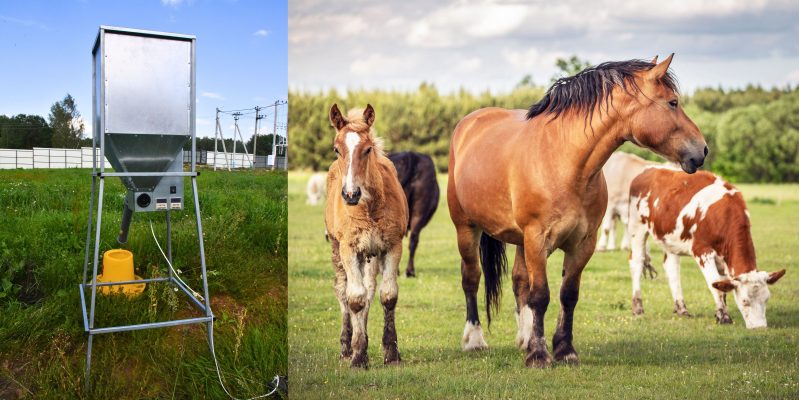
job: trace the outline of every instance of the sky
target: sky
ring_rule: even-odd
[[[368,1],[291,0],[289,7],[289,85],[292,90],[315,91],[333,88],[371,88],[414,90],[422,81],[431,82],[443,92],[459,90],[503,92],[510,90],[528,73],[537,84],[547,84],[556,71],[555,60],[574,54],[595,64],[606,61],[639,58],[649,60],[657,54],[662,59],[672,52],[676,54],[672,65],[684,94],[706,86],[734,88],[753,83],[767,87],[799,84],[799,1],[793,0],[672,0],[655,2],[622,0],[576,1],[572,0],[546,1],[389,0]]]
[[[214,136],[216,107],[227,110],[264,106],[287,98],[287,0],[255,0],[251,1],[215,0],[178,0],[102,1],[97,0],[31,1],[0,0],[0,115],[33,114],[46,118],[52,104],[63,99],[68,92],[73,96],[85,121],[87,135],[91,136],[92,94],[92,50],[100,25],[106,25],[196,35],[197,137]],[[239,126],[246,141],[252,134],[254,121],[251,115],[239,121]],[[222,126],[226,137],[232,137],[232,117],[224,116]],[[268,129],[260,134],[272,133],[272,116],[269,108]]]

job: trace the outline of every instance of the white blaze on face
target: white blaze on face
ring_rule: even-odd
[[[347,146],[348,156],[349,157],[348,161],[347,172],[344,182],[344,190],[349,194],[355,191],[353,180],[353,175],[352,164],[354,156],[355,150],[360,141],[360,137],[357,133],[353,132],[348,132],[345,137],[345,145]]]
[[[770,296],[770,292],[768,286],[767,281],[769,274],[763,271],[752,271],[747,273],[742,274],[735,278],[735,288],[733,292],[737,306],[742,314],[743,318],[748,329],[761,328],[767,327],[766,314],[766,304]]]

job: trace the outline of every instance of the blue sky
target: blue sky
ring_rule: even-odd
[[[251,108],[257,105],[267,105],[287,98],[287,1],[213,1],[193,0],[103,1],[22,1],[0,0],[0,115],[37,114],[46,118],[51,105],[69,93],[75,98],[87,125],[87,133],[91,133],[91,50],[100,25],[109,25],[196,35],[197,39],[197,136],[213,136],[215,108],[230,109]],[[252,119],[243,119],[239,124],[246,141],[252,132]],[[222,120],[226,135],[230,137],[232,120]]]

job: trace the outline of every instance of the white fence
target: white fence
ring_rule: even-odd
[[[59,169],[68,168],[92,168],[92,147],[84,147],[79,149],[35,148],[31,150],[9,149],[0,149],[0,169],[26,169],[55,168]],[[228,152],[226,159],[224,152],[198,151],[197,164],[222,169],[227,169],[229,164],[231,169],[252,168],[253,160],[256,168],[271,168],[275,158],[271,156],[249,156],[249,161],[246,154],[242,153],[233,154]],[[285,157],[278,157],[278,168],[285,169]],[[190,163],[190,152],[184,152],[184,163]],[[103,157],[106,169],[111,167],[107,160]],[[99,168],[100,153],[98,148],[97,152]]]
[[[23,169],[42,168],[92,168],[92,147],[84,147],[80,149],[33,148],[33,150],[5,149],[0,149],[0,169],[15,169],[19,168]],[[103,157],[106,167],[110,168],[108,161]],[[99,149],[97,152],[99,167],[100,155]]]

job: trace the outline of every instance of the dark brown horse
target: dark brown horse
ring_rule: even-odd
[[[415,252],[418,245],[420,232],[428,223],[437,209],[440,193],[436,177],[436,169],[432,158],[428,155],[412,152],[403,152],[387,155],[396,167],[399,180],[403,188],[409,207],[408,231],[410,235],[409,244],[409,259],[406,271],[406,277],[415,277],[414,258]]]
[[[607,188],[601,169],[613,151],[626,141],[651,150],[680,165],[687,173],[693,173],[703,164],[707,151],[705,140],[697,127],[686,115],[680,105],[675,78],[668,72],[672,56],[660,63],[638,60],[604,63],[555,82],[540,101],[527,110],[488,108],[474,111],[459,122],[451,140],[448,175],[448,207],[457,232],[457,242],[461,257],[462,284],[466,299],[466,324],[463,337],[463,349],[468,350],[487,348],[478,317],[476,298],[481,274],[478,258],[482,261],[489,324],[491,308],[497,309],[505,263],[504,242],[517,245],[512,274],[518,325],[517,344],[526,350],[526,366],[547,367],[552,361],[544,336],[544,317],[550,298],[546,271],[547,257],[558,248],[564,251],[563,278],[560,294],[561,310],[553,339],[554,360],[577,364],[579,358],[572,344],[573,313],[578,300],[581,273],[594,252],[597,232],[607,203]]]

